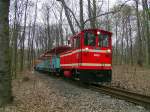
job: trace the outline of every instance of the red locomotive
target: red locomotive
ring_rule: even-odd
[[[110,32],[98,29],[87,29],[89,30],[84,30],[73,36],[70,40],[72,49],[67,51],[60,54],[60,66],[61,70],[64,74],[64,76],[69,77],[76,77],[83,81],[106,82],[110,82],[112,77],[112,48],[111,39],[112,33]]]
[[[88,30],[84,30],[75,35],[70,38],[70,45],[72,46],[67,46],[57,47],[48,52],[52,54],[52,57],[50,61],[50,72],[55,72],[55,73],[63,75],[68,78],[77,78],[85,82],[110,82],[112,78],[112,42],[111,38],[112,34],[113,33],[99,29],[86,29]]]

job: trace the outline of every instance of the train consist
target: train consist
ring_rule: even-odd
[[[69,78],[73,78],[78,79],[85,82],[111,82],[112,76],[112,42],[111,38],[112,34],[113,33],[99,29],[88,29],[80,32],[70,38],[70,41],[68,46],[64,46],[56,47],[48,51],[44,54],[44,57],[49,57],[44,59],[41,63],[35,65],[35,70],[40,71],[47,71],[57,75],[60,75]]]

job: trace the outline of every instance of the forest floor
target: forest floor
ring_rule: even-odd
[[[131,66],[127,65],[121,66],[117,65],[119,66],[113,66],[113,73],[112,77],[113,77],[112,85],[116,87],[120,87],[121,88],[130,90],[135,92],[138,93],[150,96],[150,69],[136,66]]]
[[[37,72],[33,72],[27,71],[28,72],[20,73],[18,74],[17,78],[13,80],[12,84],[12,88],[14,99],[14,103],[10,104],[4,108],[0,108],[0,112],[132,112],[147,112],[149,111],[140,106],[137,106],[131,103],[123,101],[123,100],[116,99],[106,95],[83,88],[77,87],[73,85],[71,85],[67,83],[62,79],[57,77],[52,77],[48,76],[45,74],[41,74]],[[113,69],[113,78],[112,85],[115,86],[131,90],[132,91],[150,96],[150,88],[149,84],[150,80],[150,70],[148,69],[141,68],[137,67],[121,66],[114,66]]]

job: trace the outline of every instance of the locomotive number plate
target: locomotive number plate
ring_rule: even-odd
[[[100,54],[94,54],[94,56],[100,56]]]

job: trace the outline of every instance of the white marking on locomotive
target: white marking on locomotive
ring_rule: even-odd
[[[87,50],[85,49],[79,49],[77,50],[76,50],[72,52],[65,54],[64,54],[59,57],[62,57],[74,54],[75,53],[83,51],[81,52],[87,52]],[[88,49],[88,52],[101,53],[108,53],[108,50],[98,50]],[[109,53],[111,52],[110,50]]]
[[[60,64],[60,66],[103,66],[110,67],[112,65],[110,64],[103,64],[105,63],[101,64],[91,63],[73,63],[71,64]]]

